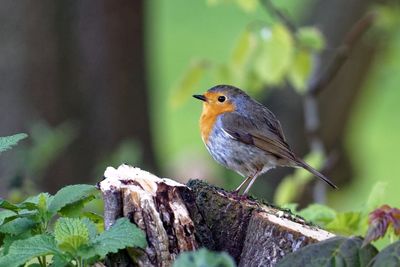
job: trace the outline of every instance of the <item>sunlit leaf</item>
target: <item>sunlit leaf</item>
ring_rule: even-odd
[[[206,3],[210,6],[214,6],[220,4],[237,4],[243,11],[248,12],[254,12],[257,8],[258,4],[258,0],[207,0]]]
[[[307,89],[308,80],[312,70],[312,53],[304,49],[296,51],[294,56],[293,61],[289,70],[288,76],[289,80],[293,86],[300,94],[304,94],[306,87]]]
[[[322,227],[334,220],[336,216],[336,212],[332,209],[325,205],[317,204],[310,204],[309,206],[304,209],[296,213],[301,216],[305,219],[314,223]]]
[[[368,199],[366,203],[366,207],[365,209],[369,212],[377,208],[383,203],[386,196],[385,194],[387,186],[387,182],[383,182],[380,181],[376,182],[371,191],[369,194]]]
[[[292,62],[294,46],[293,39],[289,30],[283,24],[276,24],[269,29],[265,28],[261,30],[261,40],[258,54],[254,64],[255,70],[256,72],[263,81],[268,84],[277,84],[282,82],[290,65]]]
[[[256,47],[257,41],[257,39],[253,31],[244,30],[246,31],[243,31],[234,47],[231,60],[231,64],[236,68],[243,68],[243,66],[247,64],[249,59],[253,53]]]
[[[171,96],[171,100],[170,102],[173,107],[178,107],[186,100],[197,90],[200,83],[205,74],[205,72],[208,68],[210,64],[203,60],[201,61],[196,61],[191,64],[187,69],[184,74],[177,86],[176,85]]]
[[[236,0],[237,3],[242,9],[243,10],[247,12],[254,12],[257,8],[258,4],[258,0]]]
[[[325,46],[325,40],[322,34],[317,28],[313,27],[301,27],[303,28],[299,28],[296,34],[297,38],[299,42],[302,47],[311,49],[315,51],[321,51]]]
[[[336,217],[331,222],[326,225],[326,229],[333,232],[348,236],[357,234],[363,221],[363,218],[361,212],[346,212],[342,213],[338,213]]]
[[[55,223],[54,233],[55,239],[58,245],[61,249],[71,253],[76,253],[77,250],[84,245],[88,244],[89,240],[89,231],[87,225],[81,219],[73,218],[61,218]]]

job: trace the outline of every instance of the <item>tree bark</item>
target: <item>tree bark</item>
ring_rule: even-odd
[[[308,244],[318,242],[334,236],[330,233],[309,224],[299,217],[263,202],[244,196],[240,196],[209,185],[199,180],[192,180],[186,186],[169,179],[162,179],[142,170],[125,165],[121,165],[118,169],[109,167],[105,173],[105,179],[99,183],[105,202],[105,228],[108,229],[118,217],[127,217],[147,234],[148,246],[145,250],[134,253],[139,260],[139,266],[170,266],[180,252],[192,250],[202,247],[218,251],[225,251],[231,255],[239,266],[273,266],[286,255]],[[131,266],[124,264],[112,266]]]

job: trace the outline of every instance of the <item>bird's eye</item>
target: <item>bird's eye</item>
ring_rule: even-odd
[[[222,103],[223,102],[227,99],[226,98],[225,96],[219,96],[218,99],[218,101]]]

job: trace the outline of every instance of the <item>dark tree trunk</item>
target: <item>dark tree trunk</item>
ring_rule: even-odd
[[[13,59],[0,61],[4,65],[1,71],[2,81],[0,99],[5,104],[0,106],[0,119],[3,127],[10,130],[3,135],[27,130],[27,123],[31,123],[33,119],[44,119],[51,126],[56,126],[68,120],[77,129],[78,135],[62,154],[51,164],[40,182],[45,191],[54,191],[66,184],[77,183],[93,180],[96,175],[93,169],[102,159],[116,149],[121,142],[127,139],[133,139],[138,145],[140,162],[129,162],[133,164],[140,164],[151,170],[156,169],[150,124],[148,91],[145,61],[144,30],[144,1],[120,1],[103,0],[99,1],[42,1],[37,3],[30,1],[9,1],[7,8],[2,8],[5,28],[10,39],[6,45],[2,39],[2,55],[14,55]]]

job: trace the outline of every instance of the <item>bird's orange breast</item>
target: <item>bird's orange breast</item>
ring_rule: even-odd
[[[207,143],[210,135],[218,116],[226,112],[231,112],[235,110],[235,107],[233,103],[229,103],[229,102],[223,104],[213,103],[204,102],[203,105],[203,110],[200,119],[200,127],[201,135],[203,142]]]

